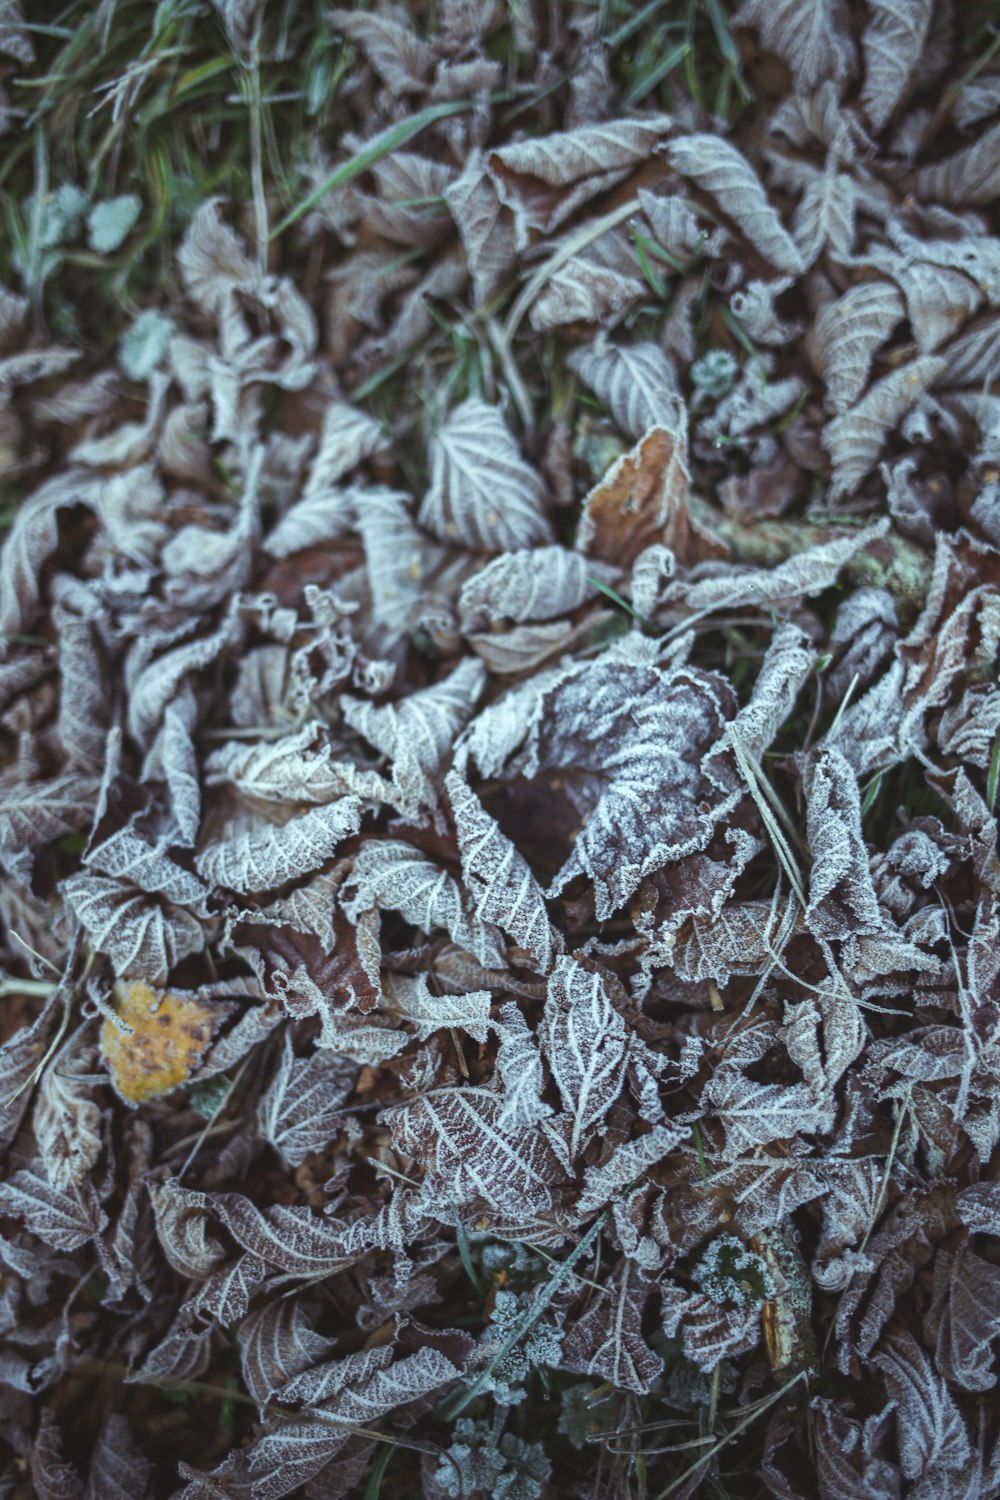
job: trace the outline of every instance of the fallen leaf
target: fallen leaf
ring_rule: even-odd
[[[182,993],[154,989],[145,983],[123,981],[115,986],[113,994],[115,1013],[130,1030],[125,1033],[108,1018],[103,1021],[100,1034],[101,1053],[117,1092],[127,1104],[135,1105],[166,1095],[189,1080],[219,1026],[232,1007],[218,1002],[206,1003]]]

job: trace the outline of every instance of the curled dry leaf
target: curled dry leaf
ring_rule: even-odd
[[[586,498],[577,541],[580,550],[599,561],[626,570],[649,545],[664,543],[689,560],[701,537],[686,508],[690,479],[686,458],[686,439],[683,433],[656,426],[647,432],[635,449],[621,457]]]

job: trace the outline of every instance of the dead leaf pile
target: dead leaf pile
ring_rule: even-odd
[[[1000,759],[1000,242],[990,221],[1000,182],[1000,74],[992,61],[967,82],[959,13],[941,0],[745,0],[733,35],[762,100],[736,130],[679,90],[676,110],[623,105],[598,6],[444,2],[433,31],[398,7],[331,13],[351,50],[343,140],[317,142],[310,207],[276,235],[266,271],[233,204],[204,202],[183,236],[163,353],[139,382],[41,334],[27,295],[0,288],[0,443],[23,493],[0,554],[0,924],[4,995],[24,998],[0,1051],[0,1393],[11,1495],[28,1476],[42,1499],[87,1495],[333,1499],[404,1470],[427,1497],[632,1495],[629,1471],[648,1436],[642,1494],[772,1493],[792,1500],[1000,1495],[995,1353],[1000,1329],[1000,868],[995,807]],[[231,1443],[150,1414],[148,1387],[236,1392],[249,1406]],[[106,1381],[98,1444],[73,1411],[77,1377]],[[250,46],[252,7],[219,5],[235,47]],[[365,150],[371,165],[322,184]]]

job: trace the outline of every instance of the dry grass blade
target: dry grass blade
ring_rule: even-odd
[[[743,743],[734,725],[730,724],[727,728],[727,736],[748,789],[756,804],[780,863],[801,906],[805,909],[807,904],[802,877],[790,847],[772,809],[777,801],[776,795]]]

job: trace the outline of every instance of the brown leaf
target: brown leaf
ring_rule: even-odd
[[[726,556],[725,549],[712,539],[692,517],[687,507],[690,483],[685,434],[658,426],[651,428],[631,451],[621,457],[586,498],[577,543],[580,550],[606,563],[627,569],[647,547],[661,542],[671,548],[685,567],[710,557]]]

